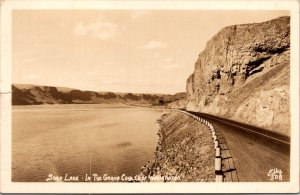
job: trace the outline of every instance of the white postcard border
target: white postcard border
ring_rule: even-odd
[[[1,10],[1,58],[0,77],[1,81],[0,85],[1,93],[1,124],[1,167],[0,192],[8,192],[54,193],[62,192],[71,193],[79,193],[112,192],[117,193],[136,192],[159,193],[168,192],[213,192],[217,193],[242,192],[261,192],[281,193],[286,192],[299,192],[299,91],[299,2],[295,0],[291,1],[244,1],[175,1],[90,1],[82,1],[68,0],[56,1],[42,0],[38,1],[22,0],[8,0],[2,1]],[[291,16],[291,88],[291,139],[290,182],[286,182],[274,183],[270,182],[228,183],[122,183],[39,183],[11,182],[11,78],[11,14],[13,9],[116,9],[146,9],[191,10],[199,9],[212,10],[290,10]]]

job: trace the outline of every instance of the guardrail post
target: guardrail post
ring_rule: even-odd
[[[221,157],[221,149],[218,145],[218,148],[217,146],[215,150],[216,152],[216,157]]]
[[[216,157],[215,160],[215,173],[217,174],[221,173],[221,165],[222,165],[221,161],[221,157]]]
[[[219,145],[219,144],[218,140],[214,140],[215,148],[216,149]]]
[[[216,182],[223,182],[223,175],[221,174],[216,174]]]
[[[216,178],[216,182],[223,182],[223,178],[222,167],[221,157],[216,157],[215,160],[215,170]]]
[[[221,157],[216,157],[215,160],[215,169],[216,173],[221,171]]]
[[[218,136],[214,135],[212,137],[214,141],[217,141],[217,137]],[[216,144],[216,143],[215,142],[215,144]]]

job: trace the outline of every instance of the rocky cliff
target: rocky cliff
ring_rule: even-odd
[[[290,123],[289,73],[290,67],[290,17],[281,17],[267,22],[250,24],[236,25],[223,28],[220,32],[213,36],[208,42],[205,49],[200,54],[198,59],[195,64],[195,72],[187,79],[187,109],[216,115],[233,119],[239,121],[270,129],[284,134],[289,135]]]

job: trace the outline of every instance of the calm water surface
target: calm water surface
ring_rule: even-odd
[[[86,174],[90,175],[95,174],[101,175],[106,174],[113,176],[120,176],[121,174],[132,175],[138,174],[141,167],[148,161],[153,159],[155,149],[158,139],[157,132],[159,127],[156,121],[161,115],[163,111],[155,109],[118,106],[86,105],[50,105],[46,106],[21,106],[13,107],[12,122],[12,181],[45,181],[49,174],[60,176],[71,175],[78,176],[82,182]]]

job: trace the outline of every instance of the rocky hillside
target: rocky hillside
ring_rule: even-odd
[[[167,108],[185,108],[186,104],[186,93],[184,92],[180,92],[182,93],[177,93],[170,97],[170,98],[167,104]]]
[[[163,115],[160,121],[161,126],[158,132],[159,138],[158,146],[157,146],[155,154],[155,159],[149,162],[142,168],[141,173],[142,176],[148,176],[158,178],[158,180],[149,180],[152,181],[159,181],[172,182],[176,181],[185,182],[211,182],[215,181],[214,161],[215,157],[214,147],[209,130],[205,125],[190,117],[185,114],[175,111],[171,111],[170,113]]]
[[[180,100],[185,97],[185,93],[179,93],[174,95],[158,94],[147,94],[125,93],[100,92],[88,91],[83,91],[75,89],[66,88],[58,87],[44,86],[28,85],[16,84],[12,86],[13,95],[12,93],[12,105],[24,105],[47,104],[64,104],[87,103],[91,104],[98,103],[115,103],[136,104],[140,104],[152,106],[166,106],[172,102]]]
[[[205,49],[200,54],[198,59],[195,64],[195,72],[187,79],[187,110],[199,111],[233,119],[239,121],[270,129],[284,134],[289,135],[290,123],[290,107],[289,80],[290,76],[289,72],[290,68],[290,17],[281,17],[273,20],[261,23],[236,25],[223,28],[220,32],[213,36],[208,42]]]

